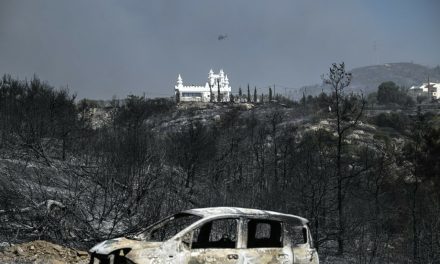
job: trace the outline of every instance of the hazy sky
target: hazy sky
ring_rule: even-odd
[[[432,66],[440,64],[440,1],[436,0],[331,0],[248,1],[232,0],[159,0],[155,1],[85,0],[0,0],[0,74],[8,73],[20,78],[30,78],[34,73],[56,87],[67,86],[81,98],[109,99],[114,95],[122,99],[128,94],[145,94],[151,97],[172,95],[178,72],[182,75],[184,83],[205,84],[210,67],[216,72],[222,67],[228,75],[234,91],[249,84],[264,87],[273,84],[296,88],[303,85],[319,83],[321,74],[325,73],[332,62],[345,61],[348,68],[388,62],[411,62]],[[227,38],[221,41],[217,40],[219,34],[228,34]]]

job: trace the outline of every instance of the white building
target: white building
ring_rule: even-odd
[[[410,89],[411,92],[415,94],[420,96],[425,95],[432,99],[440,99],[440,83],[436,83],[428,82],[429,83],[424,83],[420,86],[412,86]]]
[[[205,102],[229,102],[230,99],[231,89],[227,75],[221,69],[219,74],[214,74],[211,68],[208,76],[208,80],[204,86],[200,86],[192,85],[184,86],[183,81],[179,73],[177,83],[175,87],[175,93],[177,101],[186,102],[194,101]],[[218,100],[218,95],[220,91],[220,100]]]

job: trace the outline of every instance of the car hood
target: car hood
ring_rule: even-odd
[[[117,238],[106,240],[96,245],[89,250],[90,253],[106,255],[116,250],[121,249],[131,249],[133,250],[140,249],[158,248],[164,243],[160,242],[152,242],[136,240],[132,239],[128,239],[124,237],[119,237],[121,238]]]

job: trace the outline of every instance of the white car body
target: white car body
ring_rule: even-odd
[[[298,216],[263,210],[228,207],[213,207],[188,210],[166,218],[150,226],[146,230],[131,238],[119,238],[107,240],[96,245],[89,251],[91,255],[91,263],[135,263],[139,264],[164,263],[247,263],[319,264],[318,252],[314,249],[311,235],[307,225],[308,220]],[[189,224],[180,230],[172,230],[174,223],[190,219]]]

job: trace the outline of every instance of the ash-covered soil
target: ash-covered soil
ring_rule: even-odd
[[[37,240],[35,241],[13,245],[0,248],[0,263],[11,264],[50,264],[73,263],[87,264],[89,260],[89,256],[87,252],[66,247],[41,240]]]

